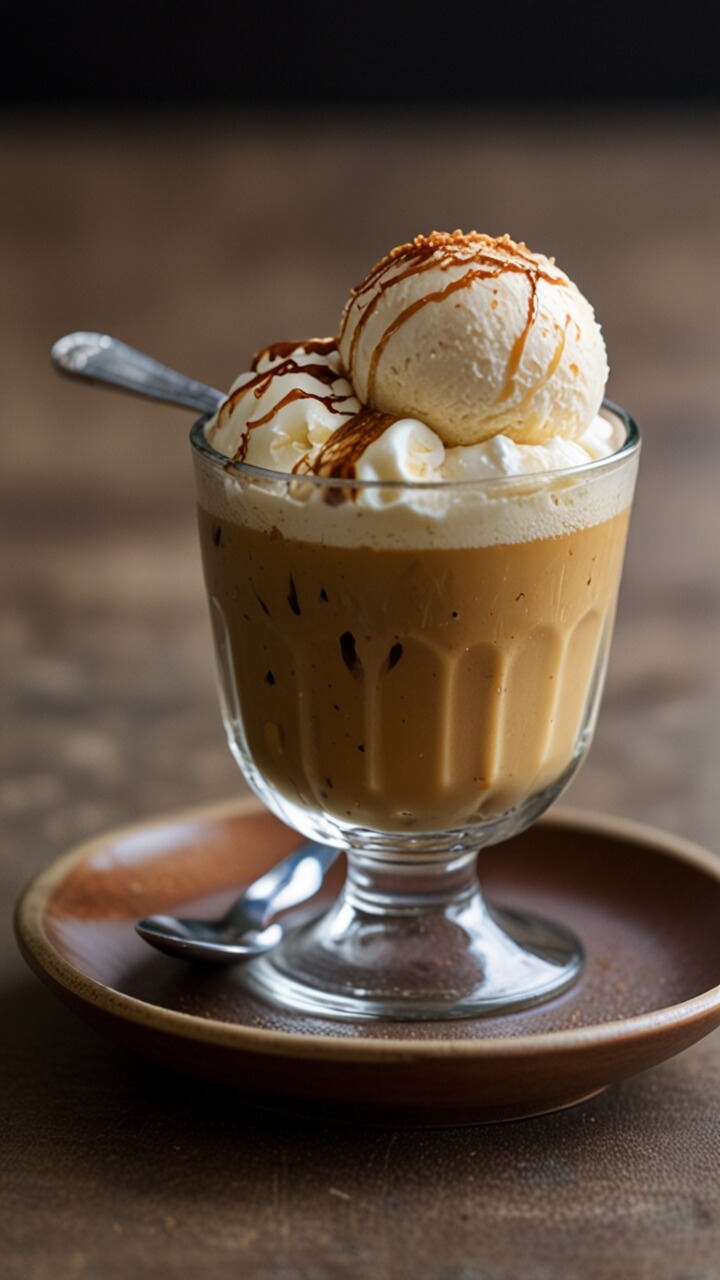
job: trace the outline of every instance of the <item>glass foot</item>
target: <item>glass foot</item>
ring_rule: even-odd
[[[279,947],[245,966],[242,979],[253,992],[269,1002],[295,1011],[332,1018],[410,1020],[445,1020],[503,1013],[537,1004],[565,991],[580,974],[584,961],[582,946],[566,927],[519,911],[488,907],[479,889],[475,854],[450,859],[389,861],[351,852],[348,856],[348,876],[342,895],[327,913],[288,932]]]

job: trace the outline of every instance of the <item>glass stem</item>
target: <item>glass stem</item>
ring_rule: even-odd
[[[444,912],[451,907],[460,907],[481,893],[477,872],[477,853],[465,851],[456,855],[440,854],[413,858],[403,853],[394,858],[386,853],[380,856],[350,848],[347,852],[347,875],[344,893],[345,902],[355,910],[367,914],[381,916],[415,915],[419,912],[432,911]]]
[[[337,1016],[424,1019],[475,1016],[530,1005],[566,989],[582,968],[582,949],[567,931],[536,917],[486,906],[479,888],[476,852],[393,855],[392,847],[379,853],[353,848],[348,851],[346,883],[340,896],[326,913],[288,931],[280,946],[246,967],[248,981],[255,993],[292,1009]]]

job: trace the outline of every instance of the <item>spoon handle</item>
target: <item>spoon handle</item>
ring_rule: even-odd
[[[225,397],[223,393],[198,381],[186,377],[109,335],[89,332],[75,332],[59,339],[52,348],[51,359],[60,373],[92,382],[102,382],[144,397],[163,401],[205,413],[214,413]]]
[[[327,872],[338,856],[339,850],[335,847],[306,842],[300,848],[277,864],[257,880],[247,887],[241,899],[230,913],[228,918],[235,926],[257,916],[257,923],[264,926],[275,914],[306,901],[319,891]]]

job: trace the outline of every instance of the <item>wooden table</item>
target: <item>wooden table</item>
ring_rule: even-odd
[[[0,475],[5,542],[0,629],[6,702],[0,794],[4,812],[1,1077],[0,1270],[10,1280],[135,1277],[428,1277],[432,1280],[704,1278],[720,1276],[720,1036],[572,1112],[496,1128],[392,1132],[351,1130],[252,1113],[240,1097],[171,1076],[101,1040],[60,1007],[26,970],[11,939],[11,903],[29,877],[67,847],[108,825],[231,794],[242,787],[220,729],[194,525],[187,422],[180,413],[62,383],[48,367],[51,341],[74,328],[105,329],[214,384],[226,386],[254,349],[274,339],[332,332],[349,286],[391,245],[432,226],[507,231],[556,256],[596,305],[611,355],[610,396],[633,410],[645,431],[645,450],[608,685],[595,746],[569,797],[572,804],[644,820],[720,849],[719,471],[720,123],[717,117],[486,115],[328,119],[240,116],[175,119],[2,121],[0,145],[11,197],[1,212],[3,459]]]

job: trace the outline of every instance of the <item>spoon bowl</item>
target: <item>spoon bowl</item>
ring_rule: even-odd
[[[249,929],[244,932],[231,925],[223,926],[223,921],[209,921],[197,919],[185,919],[162,915],[158,915],[138,921],[135,929],[143,939],[159,950],[174,957],[192,961],[201,961],[226,965],[263,953],[281,942],[284,932],[282,926],[276,921],[263,930]]]
[[[271,918],[279,913],[307,901],[318,892],[330,867],[336,859],[339,851],[328,846],[307,842],[247,887],[226,914],[216,920],[181,918],[161,914],[144,918],[136,923],[136,930],[142,938],[157,949],[180,959],[228,965],[272,949],[282,940],[284,931],[281,923]]]

